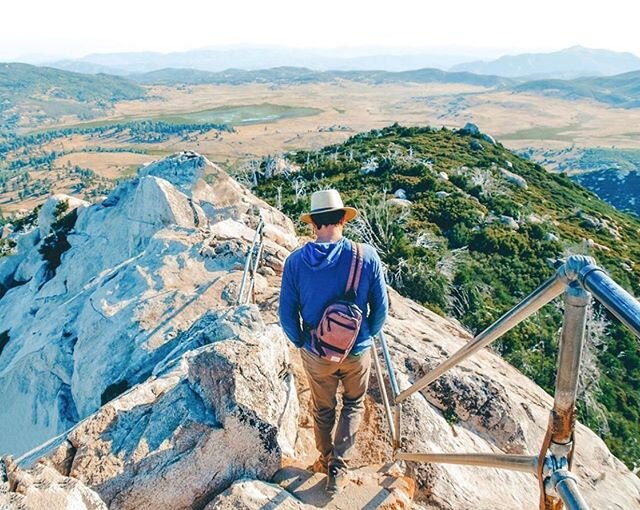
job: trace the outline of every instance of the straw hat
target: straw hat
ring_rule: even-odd
[[[310,224],[312,224],[311,215],[340,210],[345,210],[345,223],[355,218],[358,214],[357,209],[350,207],[345,207],[338,191],[334,189],[313,192],[311,199],[311,211],[300,216],[301,221]]]

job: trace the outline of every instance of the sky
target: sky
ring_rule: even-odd
[[[0,9],[0,60],[16,60],[29,55],[45,55],[59,57],[78,57],[92,53],[135,51],[171,52],[206,47],[245,45],[272,45],[314,49],[348,48],[352,53],[409,52],[441,52],[493,57],[500,54],[527,51],[551,51],[575,45],[631,52],[640,55],[640,3],[636,0],[609,0],[597,3],[590,0],[323,0],[230,0],[222,1],[110,0],[104,3],[81,0],[4,0]]]

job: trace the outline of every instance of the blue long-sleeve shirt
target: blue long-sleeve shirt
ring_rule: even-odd
[[[286,259],[282,279],[279,308],[280,322],[287,337],[297,346],[312,350],[309,330],[303,324],[313,328],[317,326],[326,307],[344,294],[352,258],[351,242],[344,237],[334,243],[322,243],[310,242],[295,251]],[[364,316],[358,336],[351,352],[356,355],[372,345],[372,339],[382,328],[388,313],[388,299],[381,262],[374,248],[369,245],[363,244],[363,269],[355,302],[363,312]]]

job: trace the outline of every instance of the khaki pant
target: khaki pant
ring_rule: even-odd
[[[371,360],[370,348],[358,356],[349,356],[340,364],[325,360],[303,348],[300,352],[312,395],[312,407],[316,445],[321,454],[323,463],[346,468],[346,460],[355,442],[355,438],[361,421],[364,409],[364,401],[368,385]],[[337,399],[336,394],[340,380],[343,386],[343,405],[335,434],[335,441],[331,435],[335,424]]]

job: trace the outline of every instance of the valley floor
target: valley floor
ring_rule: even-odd
[[[640,109],[615,109],[595,102],[569,101],[534,95],[513,93],[467,85],[435,84],[364,84],[345,81],[331,83],[279,86],[266,84],[175,87],[151,87],[149,99],[119,102],[107,118],[81,124],[70,118],[57,127],[105,126],[101,134],[65,136],[9,154],[4,158],[9,166],[14,159],[33,158],[34,162],[20,168],[20,173],[29,172],[30,183],[16,183],[16,175],[1,169],[10,185],[0,189],[0,206],[5,213],[30,208],[44,200],[50,191],[60,191],[88,198],[109,188],[116,179],[128,176],[136,166],[179,150],[193,149],[231,170],[252,159],[291,150],[319,148],[343,141],[355,133],[399,123],[406,126],[423,125],[461,127],[468,122],[474,123],[511,149],[521,151],[529,149],[538,161],[553,167],[566,158],[567,153],[589,147],[640,149],[640,133],[632,127],[640,124]],[[171,137],[153,143],[110,132],[109,125],[115,122],[129,122],[137,120],[172,122],[224,122],[233,125],[235,133],[214,131]],[[73,171],[76,167],[93,171],[92,179],[85,178]],[[52,164],[43,165],[37,158],[54,152]],[[23,132],[35,132],[33,125]]]

